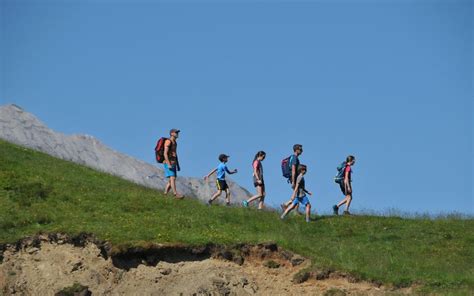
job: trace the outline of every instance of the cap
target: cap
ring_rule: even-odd
[[[223,160],[228,158],[231,156],[224,154],[220,154],[218,159],[220,160],[218,161],[223,161]]]
[[[181,130],[177,129],[174,128],[170,130],[170,134],[175,133],[179,133],[180,131]]]

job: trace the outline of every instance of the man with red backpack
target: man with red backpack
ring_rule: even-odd
[[[180,130],[178,129],[170,129],[170,138],[160,138],[155,148],[156,159],[158,163],[163,163],[164,167],[165,177],[168,178],[168,182],[165,188],[165,195],[167,195],[171,189],[176,199],[181,199],[184,197],[177,193],[176,185],[177,171],[180,171],[180,169],[177,152],[177,140],[179,136]]]

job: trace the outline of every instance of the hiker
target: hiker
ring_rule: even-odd
[[[304,176],[307,171],[307,165],[300,165],[298,168],[298,176],[296,179],[294,190],[292,196],[291,195],[292,204],[286,208],[280,218],[284,219],[287,214],[294,209],[298,207],[299,203],[306,207],[306,222],[310,222],[310,215],[311,205],[308,198],[306,194],[312,196],[312,193],[306,190],[305,185],[305,181]]]
[[[171,189],[176,199],[181,199],[185,197],[177,193],[176,185],[177,171],[180,171],[180,169],[177,152],[177,140],[179,137],[180,129],[170,129],[170,138],[164,140],[164,160],[163,162],[164,166],[164,170],[166,178],[168,178],[168,182],[165,188],[164,194],[167,195]]]
[[[227,173],[229,174],[233,174],[237,173],[237,169],[230,172],[226,164],[228,161],[229,156],[225,154],[221,154],[219,157],[220,164],[206,176],[203,179],[207,181],[210,176],[217,172],[217,179],[216,181],[217,191],[208,201],[208,205],[211,205],[213,201],[219,197],[222,193],[222,191],[226,191],[226,205],[229,206],[230,204],[230,200],[231,194],[230,189],[227,183],[225,178]]]
[[[338,169],[339,172],[335,179],[336,183],[339,183],[341,190],[345,197],[339,204],[333,206],[333,210],[335,215],[339,215],[339,208],[344,204],[346,204],[346,208],[343,215],[350,215],[349,209],[352,199],[352,187],[351,183],[352,167],[355,163],[355,156],[349,155],[346,159],[346,161],[342,163]]]
[[[250,199],[242,201],[243,207],[248,207],[249,203],[250,203],[256,200],[259,200],[258,206],[258,210],[262,210],[263,208],[265,196],[266,195],[265,190],[265,185],[263,175],[263,170],[262,161],[266,158],[266,153],[263,151],[259,151],[255,156],[252,164],[253,170],[253,182],[257,192],[258,193],[250,198]]]
[[[288,180],[293,190],[295,188],[298,174],[297,174],[300,163],[299,157],[303,152],[303,146],[300,144],[294,144],[293,149],[294,153],[289,157],[283,160],[282,163],[283,176],[289,179]],[[281,204],[282,211],[285,211],[293,202],[293,198],[285,203]],[[297,206],[297,211],[299,214],[299,209]]]

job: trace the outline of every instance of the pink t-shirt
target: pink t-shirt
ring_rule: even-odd
[[[259,160],[255,160],[253,163],[253,168],[257,170],[257,173],[260,180],[264,179],[263,178],[263,168],[262,164]],[[256,180],[255,176],[254,177]]]
[[[345,175],[347,173],[349,173],[348,177],[350,182],[351,180],[351,166],[347,165],[345,169],[345,173],[344,171]]]

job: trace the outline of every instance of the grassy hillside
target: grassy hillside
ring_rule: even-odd
[[[293,217],[281,222],[276,213],[240,208],[229,208],[218,206],[208,207],[194,200],[177,201],[163,196],[157,192],[103,173],[0,141],[0,242],[12,242],[23,237],[40,232],[64,232],[73,234],[84,231],[96,234],[99,238],[110,241],[116,245],[132,245],[147,242],[178,242],[198,245],[210,242],[221,244],[244,242],[253,243],[273,240],[283,247],[312,259],[315,267],[328,267],[351,273],[361,278],[401,286],[416,284],[421,292],[425,291],[443,294],[464,295],[474,291],[474,219],[408,219],[367,216],[347,217],[319,216],[312,223],[306,224],[301,217]]]

